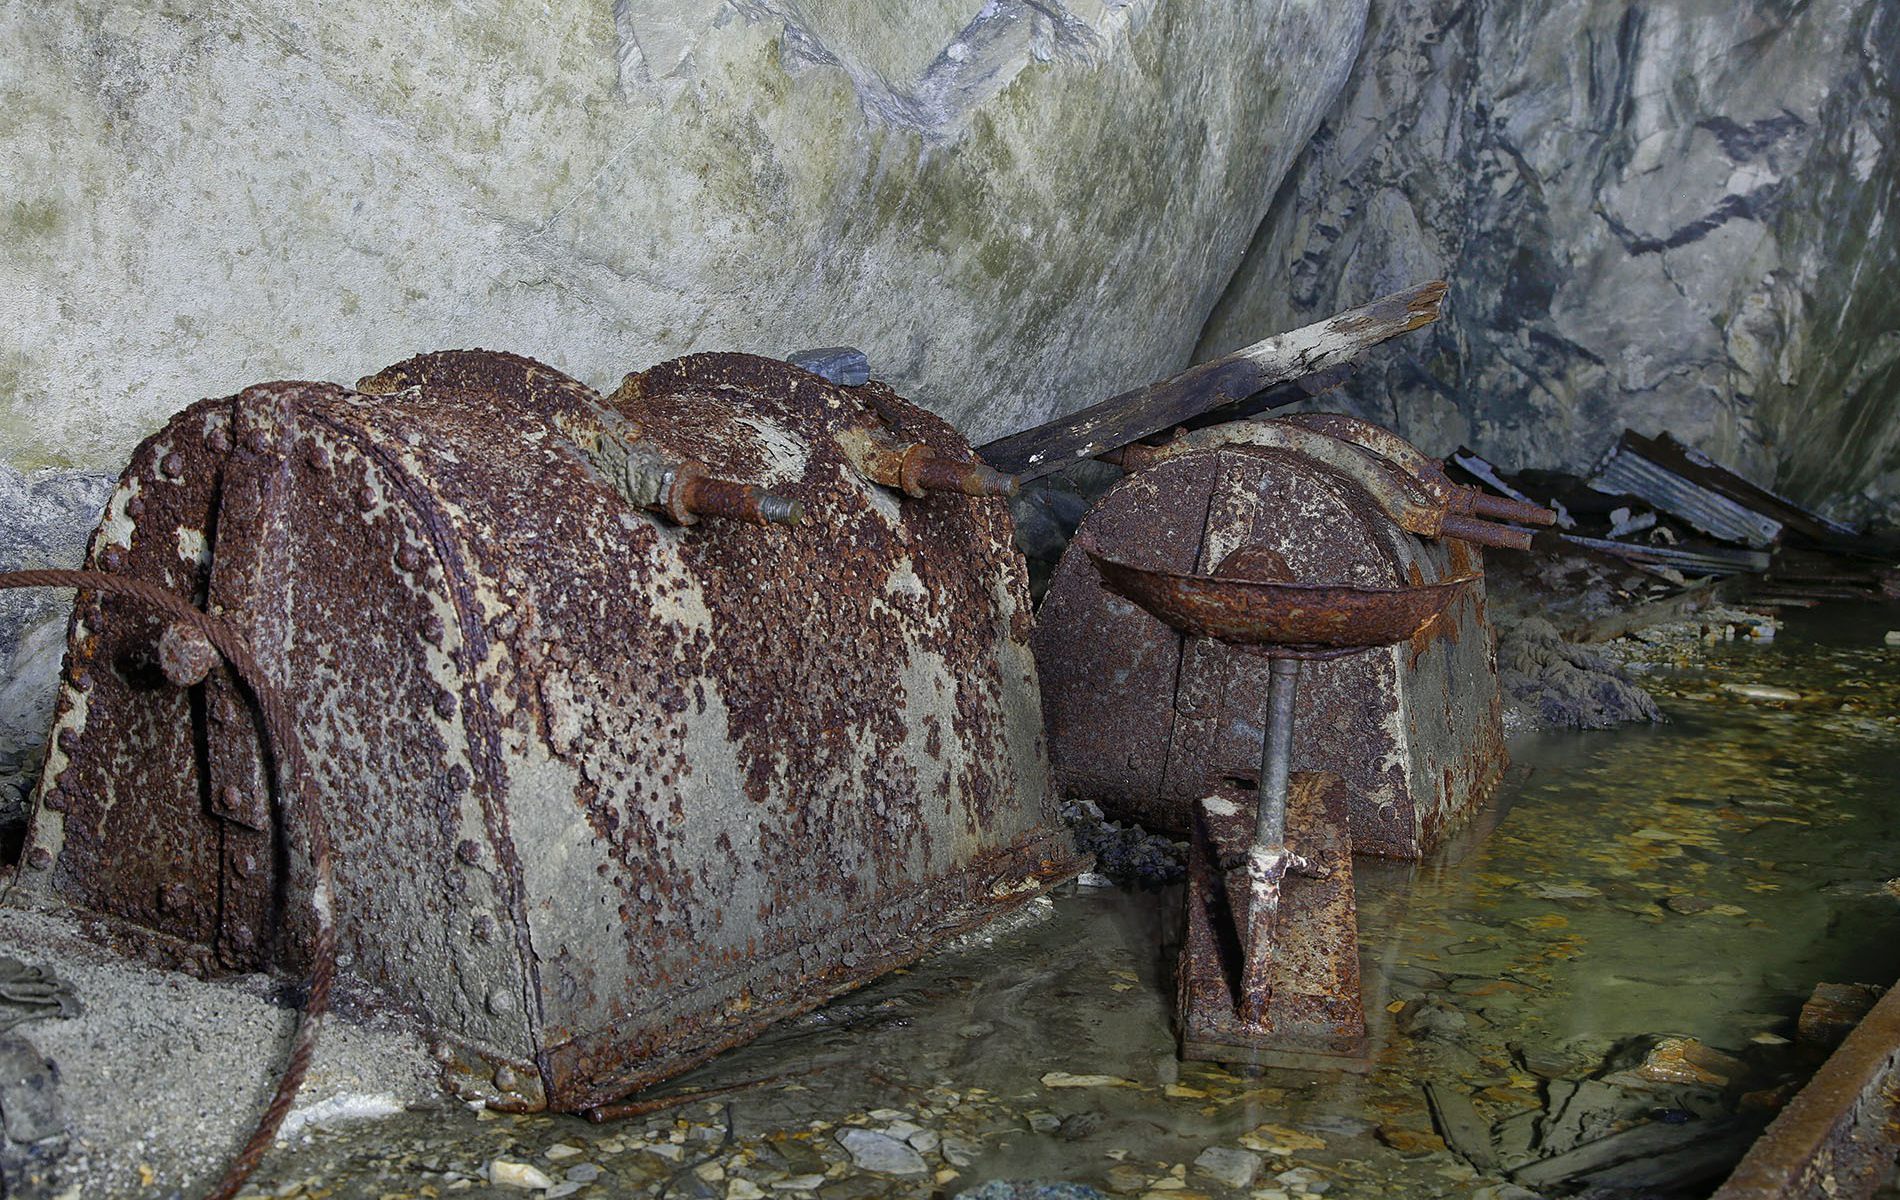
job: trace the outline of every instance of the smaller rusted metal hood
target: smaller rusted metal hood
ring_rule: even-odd
[[[1354,853],[1416,859],[1495,784],[1506,764],[1493,651],[1485,622],[1480,550],[1455,537],[1422,538],[1393,517],[1422,514],[1393,465],[1368,457],[1361,445],[1330,434],[1325,418],[1240,423],[1225,439],[1219,426],[1127,457],[1132,470],[1089,511],[1051,580],[1034,635],[1057,785],[1068,798],[1091,800],[1112,816],[1166,831],[1187,832],[1193,807],[1215,779],[1255,769],[1264,723],[1268,664],[1251,653],[1201,637],[1186,637],[1106,587],[1089,549],[1177,577],[1206,577],[1238,550],[1270,557],[1288,570],[1287,596],[1250,598],[1278,609],[1287,636],[1317,645],[1362,641],[1331,628],[1366,596],[1403,589],[1422,604],[1413,636],[1398,646],[1310,665],[1303,676],[1295,768],[1336,773],[1346,782]],[[1448,607],[1434,617],[1431,595],[1456,582]]]

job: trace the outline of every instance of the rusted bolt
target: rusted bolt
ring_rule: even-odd
[[[100,553],[98,560],[99,566],[103,569],[109,571],[117,571],[123,566],[125,558],[125,551],[123,547],[115,544],[106,546]]]
[[[228,452],[231,447],[230,435],[223,425],[219,425],[208,432],[206,436],[206,446],[213,454],[222,455]]]
[[[255,454],[262,455],[270,448],[271,440],[268,434],[262,429],[253,429],[246,438],[246,447]]]
[[[496,1066],[493,1076],[493,1081],[498,1089],[505,1091],[513,1091],[520,1085],[519,1075],[509,1066],[505,1064]]]
[[[439,717],[446,719],[452,717],[456,710],[456,700],[454,694],[444,688],[437,693],[434,703],[434,710]]]
[[[161,634],[158,647],[161,670],[168,682],[177,687],[189,687],[202,683],[219,659],[218,653],[201,630],[181,621],[174,621],[166,626]]]
[[[1520,550],[1530,550],[1533,535],[1530,531],[1509,526],[1496,524],[1455,513],[1447,513],[1442,519],[1440,530],[1441,536],[1452,537],[1482,545]]]
[[[920,443],[915,448],[923,453],[905,455],[901,489],[914,497],[930,491],[954,493],[974,497],[1006,497],[1016,494],[1019,484],[1015,477],[1003,474],[978,461],[963,462],[948,458]]]
[[[514,1012],[516,1005],[515,997],[507,989],[498,987],[489,991],[485,999],[485,1007],[490,1014],[500,1016]]]
[[[67,800],[62,790],[56,787],[45,789],[42,795],[42,806],[49,811],[58,812],[66,812]]]
[[[331,465],[332,457],[328,448],[320,443],[312,443],[306,451],[305,457],[308,464],[313,468],[320,471],[327,471]]]
[[[419,551],[411,544],[404,544],[396,551],[395,560],[398,567],[404,571],[412,573],[419,569],[422,564],[422,557]]]
[[[60,730],[56,740],[60,750],[69,756],[76,752],[80,738],[77,730],[69,726]]]
[[[356,492],[356,502],[359,509],[366,512],[374,508],[377,502],[377,494],[374,488],[366,483]]]
[[[689,461],[676,466],[662,493],[662,505],[668,516],[680,525],[693,525],[699,515],[714,516],[756,524],[796,525],[804,518],[803,502],[767,492],[755,486],[709,475],[701,464]]]
[[[480,852],[478,844],[470,839],[463,839],[458,844],[456,850],[457,857],[462,863],[472,865],[478,862],[480,857]]]
[[[467,791],[470,781],[470,775],[466,768],[459,764],[454,764],[447,773],[446,781],[451,794],[459,795]]]
[[[419,626],[419,632],[424,639],[432,644],[439,644],[444,636],[445,630],[444,624],[440,617],[432,614],[424,619]]]
[[[75,672],[72,678],[72,685],[75,690],[83,693],[91,690],[93,683],[92,675],[89,669],[82,668]]]
[[[225,812],[236,812],[241,811],[245,803],[245,793],[234,784],[223,784],[218,790],[219,803]]]
[[[453,1048],[447,1041],[436,1041],[431,1044],[430,1051],[433,1058],[438,1062],[445,1065],[453,1063],[456,1056]]]
[[[492,941],[497,931],[497,926],[493,917],[485,913],[475,918],[472,924],[471,931],[476,940],[485,943]]]
[[[241,954],[247,954],[255,947],[255,935],[253,930],[246,926],[240,926],[229,933],[229,940],[234,950]]]
[[[127,500],[124,509],[127,516],[135,520],[142,518],[146,507],[143,497],[139,496],[133,496]]]
[[[232,860],[233,871],[241,878],[250,878],[256,870],[256,859],[252,853],[245,851],[234,856]]]
[[[51,867],[53,860],[52,854],[44,846],[36,846],[26,857],[27,865],[33,869],[43,871]]]
[[[185,469],[185,460],[182,454],[175,450],[166,454],[161,461],[160,465],[162,473],[169,478],[178,479],[183,476]]]
[[[162,888],[159,898],[160,911],[176,914],[185,912],[190,906],[190,892],[183,883],[171,883]]]

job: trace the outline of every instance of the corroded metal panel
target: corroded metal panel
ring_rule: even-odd
[[[1065,796],[1095,801],[1109,814],[1180,834],[1188,831],[1193,805],[1212,779],[1253,770],[1263,735],[1268,672],[1267,662],[1243,650],[1181,635],[1106,589],[1080,545],[1120,550],[1163,568],[1206,574],[1243,545],[1279,553],[1298,581],[1378,588],[1431,583],[1481,572],[1480,552],[1457,539],[1424,540],[1396,528],[1352,481],[1294,453],[1270,448],[1230,446],[1180,454],[1129,474],[1088,513],[1052,580],[1035,635],[1055,775]],[[1435,845],[1446,827],[1491,789],[1505,766],[1495,668],[1479,580],[1417,639],[1392,647],[1308,665],[1302,679],[1293,764],[1295,769],[1334,772],[1347,782],[1354,852],[1415,859]],[[1103,759],[1101,745],[1128,746],[1121,758]],[[1104,686],[1125,676],[1139,686]]]
[[[1900,988],[1890,988],[1758,1139],[1715,1195],[1713,1200],[1786,1200],[1823,1195],[1834,1200],[1862,1200],[1889,1190],[1900,1147]]]
[[[462,1091],[511,1107],[586,1108],[666,1076],[924,951],[941,935],[983,921],[1080,865],[1052,816],[1022,564],[1001,501],[942,491],[909,496],[866,479],[839,443],[854,428],[926,445],[945,463],[972,459],[952,429],[877,385],[844,389],[782,363],[736,355],[698,355],[631,376],[610,400],[532,360],[479,351],[413,358],[347,388],[277,383],[186,409],[134,456],[94,552],[97,565],[145,574],[244,623],[266,672],[296,701],[301,741],[331,830],[345,983],[419,1016]],[[113,795],[116,787],[142,796],[149,835],[178,842],[170,859],[92,843],[43,803],[29,837],[48,868],[28,875],[137,943],[152,939],[200,967],[300,966],[310,938],[282,846],[300,841],[294,815],[256,824],[260,764],[221,707],[240,699],[217,675],[192,688],[136,687],[136,673],[94,667],[90,695],[68,677],[48,794]],[[71,642],[75,673],[105,654],[133,660],[157,640],[132,608],[82,604]],[[606,468],[630,460],[680,468],[645,482]],[[176,915],[146,899],[183,883]],[[128,515],[125,501],[156,489],[167,498]],[[801,525],[751,523],[767,510]]]

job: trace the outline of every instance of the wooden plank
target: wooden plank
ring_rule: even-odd
[[[1437,320],[1447,285],[1437,281],[1391,295],[1297,330],[1279,334],[1166,379],[1114,397],[1066,417],[990,442],[977,451],[995,469],[1029,481],[1247,398],[1271,386],[1310,376],[1352,362],[1373,346]]]
[[[1745,1135],[1738,1133],[1739,1122],[1729,1119],[1680,1125],[1651,1122],[1581,1144],[1568,1151],[1542,1159],[1511,1173],[1510,1179],[1517,1184],[1535,1189],[1603,1174],[1620,1167],[1633,1176],[1637,1166],[1653,1159],[1668,1161],[1695,1146]]]

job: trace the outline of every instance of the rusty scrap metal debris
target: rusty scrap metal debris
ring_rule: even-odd
[[[114,582],[81,590],[48,766],[29,829],[22,884],[88,913],[128,952],[206,972],[315,969],[328,958],[332,910],[363,1002],[416,1013],[454,1091],[499,1108],[584,1110],[618,1102],[1015,906],[1083,865],[1058,823],[1041,743],[1025,576],[1003,503],[955,430],[876,383],[846,389],[775,359],[701,354],[630,375],[610,398],[530,359],[482,351],[420,355],[346,387],[273,383],[187,407],[134,453],[95,537],[91,560]],[[250,732],[241,687],[257,664],[295,703],[286,746],[310,767],[307,799],[272,809],[274,750]],[[311,842],[317,810],[351,813],[335,826],[337,899],[316,919],[290,903],[310,893],[312,866],[287,848]],[[867,428],[906,450],[921,497],[866,477],[843,443]],[[236,671],[204,662],[191,628],[230,654],[183,596],[203,597],[256,651]],[[177,633],[120,595],[166,596]]]
[[[1190,851],[1190,888],[1222,882],[1232,916],[1231,936],[1189,937],[1190,953],[1216,956],[1219,964],[1183,962],[1182,1043],[1189,1057],[1229,1057],[1237,1046],[1253,1055],[1284,1049],[1302,1056],[1332,1052],[1364,1039],[1364,1017],[1356,1002],[1316,1044],[1304,1028],[1278,1029],[1275,1017],[1275,956],[1283,885],[1289,873],[1321,881],[1350,868],[1349,862],[1324,862],[1288,846],[1287,813],[1297,685],[1302,658],[1330,658],[1408,640],[1436,621],[1474,579],[1474,575],[1403,589],[1293,583],[1281,555],[1267,547],[1244,546],[1229,554],[1211,575],[1197,576],[1123,561],[1085,542],[1083,547],[1109,587],[1187,636],[1210,638],[1269,658],[1269,685],[1251,841],[1239,853],[1226,826],[1239,813],[1234,799],[1218,793],[1202,799],[1196,837]],[[1356,954],[1356,940],[1336,928],[1319,931],[1329,938],[1309,953]],[[1190,899],[1189,912],[1205,917],[1211,908],[1205,896]],[[1244,871],[1245,898],[1234,895],[1233,880]],[[1218,986],[1196,988],[1195,982],[1219,978]],[[1308,820],[1324,821],[1324,815],[1309,811]]]
[[[1452,536],[1482,545],[1523,550],[1531,547],[1531,531],[1493,523],[1488,516],[1549,526],[1557,514],[1539,506],[1486,496],[1480,490],[1453,484],[1440,466],[1398,437],[1374,425],[1341,414],[1302,414],[1273,420],[1228,423],[1186,433],[1158,445],[1135,444],[1101,457],[1127,470],[1136,470],[1186,455],[1222,446],[1251,446],[1286,451],[1316,461],[1354,481],[1403,530],[1426,537]]]
[[[1264,663],[1203,637],[1184,640],[1167,625],[1113,598],[1082,549],[1089,546],[1175,576],[1167,585],[1208,593],[1239,547],[1272,551],[1291,572],[1274,592],[1254,593],[1255,619],[1276,621],[1278,641],[1323,646],[1340,638],[1327,624],[1353,623],[1372,591],[1407,592],[1429,610],[1429,591],[1479,573],[1477,551],[1460,537],[1423,540],[1398,522],[1443,533],[1452,510],[1505,513],[1442,480],[1435,464],[1400,439],[1350,418],[1302,417],[1205,429],[1157,446],[1131,446],[1119,457],[1134,469],[1085,516],[1076,543],[1055,572],[1035,632],[1052,756],[1066,795],[1150,828],[1188,833],[1207,778],[1253,765],[1270,682]],[[1495,783],[1504,763],[1495,675],[1483,618],[1483,588],[1474,585],[1432,622],[1399,622],[1414,633],[1399,650],[1319,665],[1308,672],[1311,709],[1302,743],[1305,767],[1332,771],[1347,779],[1356,851],[1405,858],[1420,857],[1454,818]]]
[[[1900,988],[1891,988],[1853,1029],[1744,1156],[1712,1200],[1781,1200],[1820,1195],[1856,1200],[1874,1195],[1891,1174],[1900,1146],[1900,1020]]]

